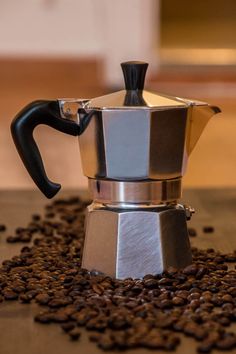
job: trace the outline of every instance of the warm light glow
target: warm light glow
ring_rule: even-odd
[[[194,65],[236,65],[236,49],[224,48],[181,48],[161,48],[161,59],[163,63],[168,64]]]

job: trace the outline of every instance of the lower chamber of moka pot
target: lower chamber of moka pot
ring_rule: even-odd
[[[86,230],[82,264],[83,268],[105,274],[119,279],[130,278],[141,278],[148,274],[159,274],[170,267],[178,268],[182,268],[190,264],[192,259],[190,245],[188,235],[186,217],[186,211],[176,206],[169,207],[135,208],[121,208],[105,207],[101,204],[93,203],[88,207],[86,221]]]

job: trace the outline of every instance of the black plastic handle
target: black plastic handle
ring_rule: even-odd
[[[47,198],[51,198],[60,190],[61,185],[53,182],[49,180],[46,174],[41,156],[39,150],[33,137],[34,128],[41,124],[44,124],[56,129],[64,133],[75,136],[80,135],[80,126],[75,122],[61,118],[59,105],[58,101],[39,100],[31,103],[20,111],[11,124],[11,131],[13,139],[19,154],[27,170],[37,186]]]

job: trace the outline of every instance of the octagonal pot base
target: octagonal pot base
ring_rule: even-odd
[[[88,207],[86,222],[86,231],[82,262],[82,267],[92,271],[97,271],[116,278],[122,279],[130,277],[135,278],[141,278],[147,274],[159,274],[169,267],[182,268],[190,264],[192,260],[187,228],[186,217],[184,210],[173,208],[144,210],[137,209],[133,210],[119,210],[104,208],[98,208],[93,204]]]

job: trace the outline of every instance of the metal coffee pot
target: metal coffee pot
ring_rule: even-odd
[[[100,272],[119,278],[133,277],[140,278],[147,274],[161,273],[169,266],[180,268],[191,263],[191,253],[186,220],[190,218],[193,210],[189,207],[178,204],[178,200],[181,196],[181,181],[186,169],[188,158],[210,118],[221,110],[217,107],[211,106],[206,103],[158,94],[144,90],[144,85],[147,63],[133,61],[121,64],[125,81],[125,90],[92,99],[60,99],[52,101],[43,100],[32,102],[17,115],[11,125],[12,135],[17,149],[26,168],[39,189],[49,198],[53,197],[62,186],[49,180],[45,172],[41,157],[33,136],[34,128],[40,124],[45,124],[67,134],[78,136],[84,174],[88,177],[90,192],[94,202],[87,209],[86,228],[82,264],[83,268]]]

